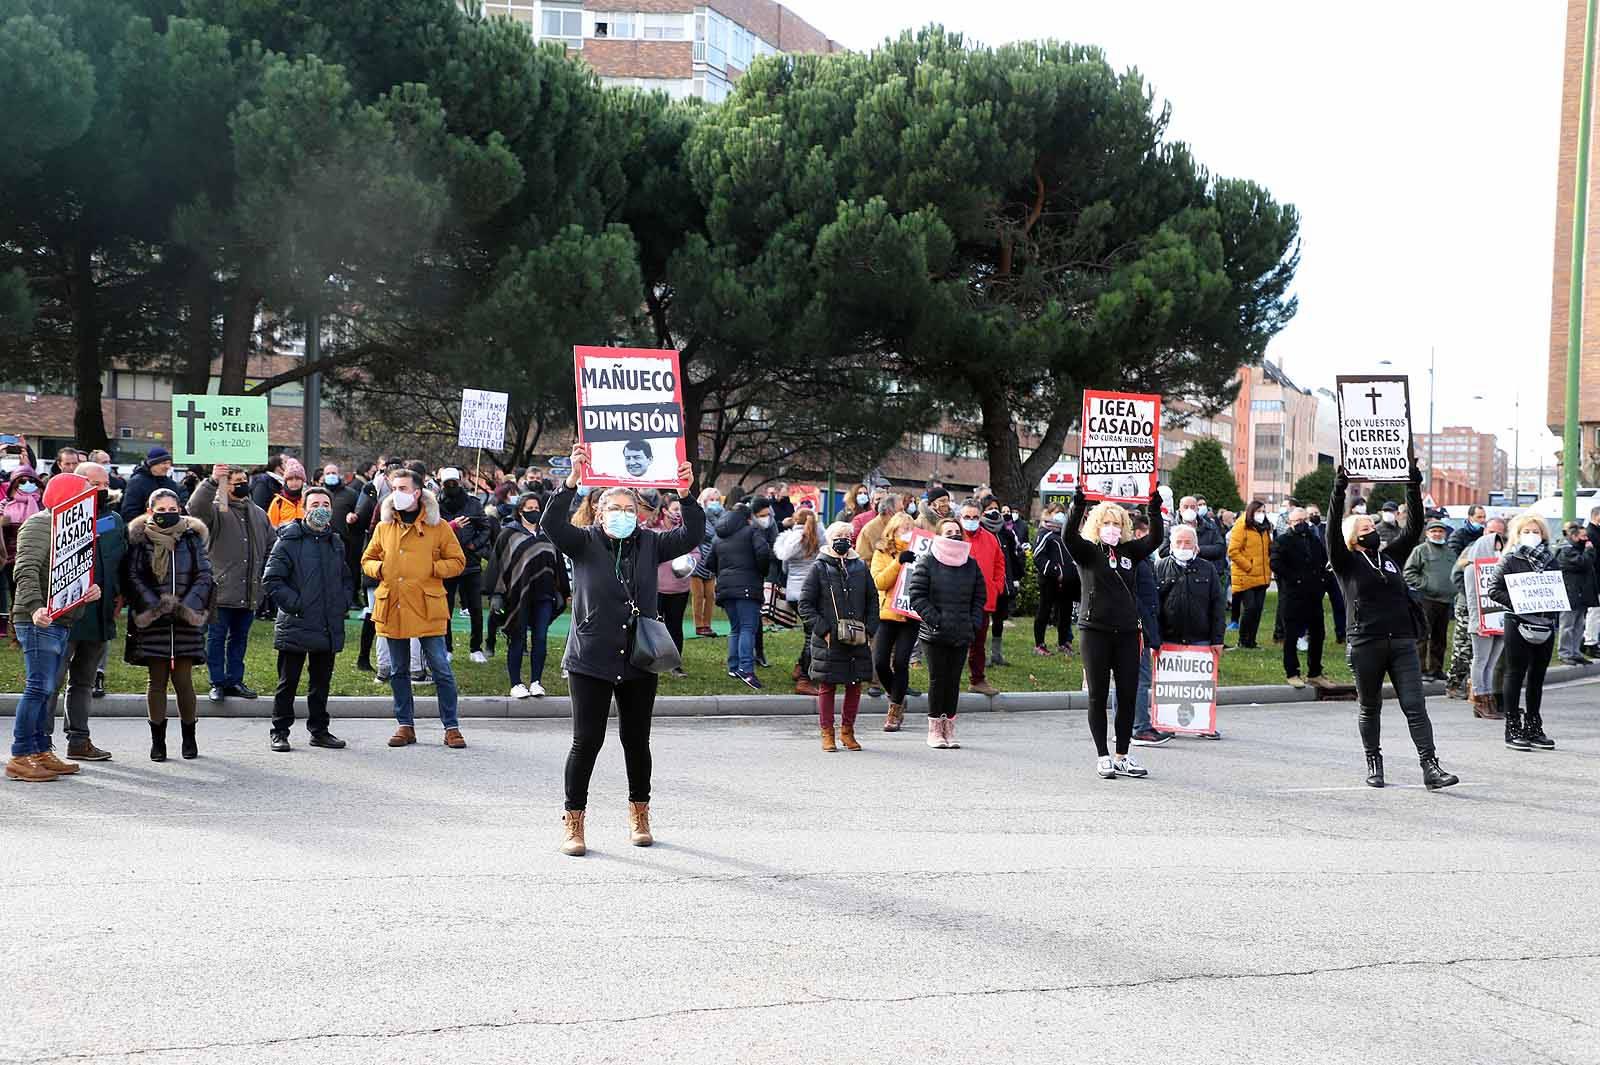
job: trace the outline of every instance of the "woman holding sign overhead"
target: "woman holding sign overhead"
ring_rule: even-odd
[[[1560,618],[1559,612],[1529,609],[1526,592],[1516,588],[1531,575],[1558,572],[1548,542],[1550,536],[1542,518],[1530,511],[1513,518],[1508,530],[1508,547],[1491,580],[1487,598],[1507,609],[1504,618],[1504,675],[1502,692],[1506,747],[1516,750],[1553,749],[1556,745],[1543,731],[1541,714],[1542,692]],[[1526,708],[1518,709],[1525,683],[1526,687]]]
[[[1441,770],[1436,754],[1431,723],[1426,709],[1417,644],[1419,609],[1415,609],[1403,573],[1404,563],[1420,539],[1423,513],[1420,471],[1413,462],[1407,492],[1407,523],[1403,531],[1384,546],[1374,520],[1366,514],[1350,514],[1342,524],[1343,537],[1330,535],[1327,544],[1331,567],[1340,580],[1345,594],[1347,614],[1347,655],[1355,677],[1359,706],[1359,730],[1366,753],[1369,787],[1385,786],[1379,736],[1384,677],[1391,679],[1419,756],[1425,786],[1430,790],[1458,784],[1458,778]],[[1344,514],[1349,477],[1342,466],[1337,470],[1330,514]]]

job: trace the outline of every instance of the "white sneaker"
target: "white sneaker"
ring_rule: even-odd
[[[1148,776],[1148,770],[1140,764],[1130,755],[1117,756],[1113,761],[1113,770],[1116,775],[1137,778],[1142,778]]]
[[[1103,756],[1098,759],[1096,769],[1097,774],[1102,778],[1107,779],[1111,779],[1116,775],[1113,760],[1110,756]]]
[[[471,652],[470,658],[473,663],[484,664],[489,663],[489,659],[482,650]]]
[[[542,698],[546,696],[546,691],[540,682],[536,681],[528,685],[528,691],[531,696],[537,698]]]
[[[530,697],[531,693],[529,687],[520,683],[511,688],[509,695],[510,698],[519,699],[525,699]]]

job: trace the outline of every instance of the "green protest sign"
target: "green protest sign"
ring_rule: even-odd
[[[261,465],[268,459],[268,399],[262,396],[174,395],[172,399],[173,411],[172,453],[176,465],[200,464]]]

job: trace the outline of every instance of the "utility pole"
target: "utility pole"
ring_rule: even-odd
[[[320,478],[313,472],[321,468],[320,449],[321,373],[312,373],[305,379],[303,395],[302,459],[307,474],[307,484],[320,483]],[[305,358],[308,365],[320,359],[320,315],[316,312],[311,312],[306,321]]]
[[[1599,0],[1588,0],[1585,18],[1581,97],[1576,165],[1571,270],[1571,286],[1569,292],[1569,327],[1565,390],[1563,467],[1564,517],[1575,521],[1580,452],[1578,412],[1582,338],[1585,250],[1586,239],[1593,67],[1595,63],[1595,27]]]
[[[1435,347],[1430,345],[1430,379],[1428,429],[1429,436],[1428,451],[1429,488],[1432,489],[1432,479],[1434,475],[1434,441],[1436,433],[1434,419],[1435,371]]]

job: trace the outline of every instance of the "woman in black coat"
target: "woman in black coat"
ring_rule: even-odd
[[[717,602],[724,608],[730,623],[727,662],[728,676],[743,680],[750,688],[760,690],[763,686],[756,676],[757,638],[761,628],[761,612],[764,580],[772,557],[772,539],[768,534],[772,521],[770,502],[763,498],[735,506],[718,522],[714,556]]]
[[[828,528],[823,548],[806,576],[799,602],[799,612],[810,642],[810,678],[816,683],[822,748],[826,752],[835,752],[834,709],[836,687],[846,688],[837,741],[850,751],[862,750],[853,733],[863,684],[873,678],[871,641],[879,623],[877,590],[867,566],[854,550],[851,525],[838,521]],[[840,620],[862,622],[863,638],[859,644],[843,644],[838,637]]]
[[[344,541],[334,526],[332,495],[325,486],[309,486],[304,493],[305,516],[280,527],[266,563],[262,586],[276,609],[274,636],[278,675],[269,743],[273,751],[287,752],[299,682],[308,660],[307,725],[312,746],[330,749],[342,749],[346,743],[331,734],[328,702],[335,659],[344,647],[349,574]]]
[[[205,661],[204,633],[214,588],[204,522],[182,515],[177,494],[169,489],[156,489],[147,500],[148,511],[128,524],[128,551],[123,560],[121,587],[130,607],[124,658],[130,664],[148,668],[147,705],[152,741],[150,757],[154,761],[166,760],[167,692],[169,681],[177,697],[181,721],[183,758],[197,758],[196,722],[197,704],[192,681],[192,665]]]
[[[1074,654],[1072,622],[1073,605],[1079,597],[1077,569],[1066,550],[1063,538],[1067,517],[1065,509],[1053,504],[1046,507],[1033,557],[1037,579],[1038,603],[1034,624],[1035,654],[1044,658],[1053,654],[1046,642],[1048,629],[1053,623],[1057,631],[1057,652],[1069,658]]]
[[[929,672],[928,746],[937,749],[959,749],[954,734],[961,678],[969,650],[982,622],[987,599],[986,583],[980,565],[970,557],[970,545],[958,520],[946,517],[937,522],[929,553],[916,564],[906,586],[913,610],[921,620],[920,635]]]

